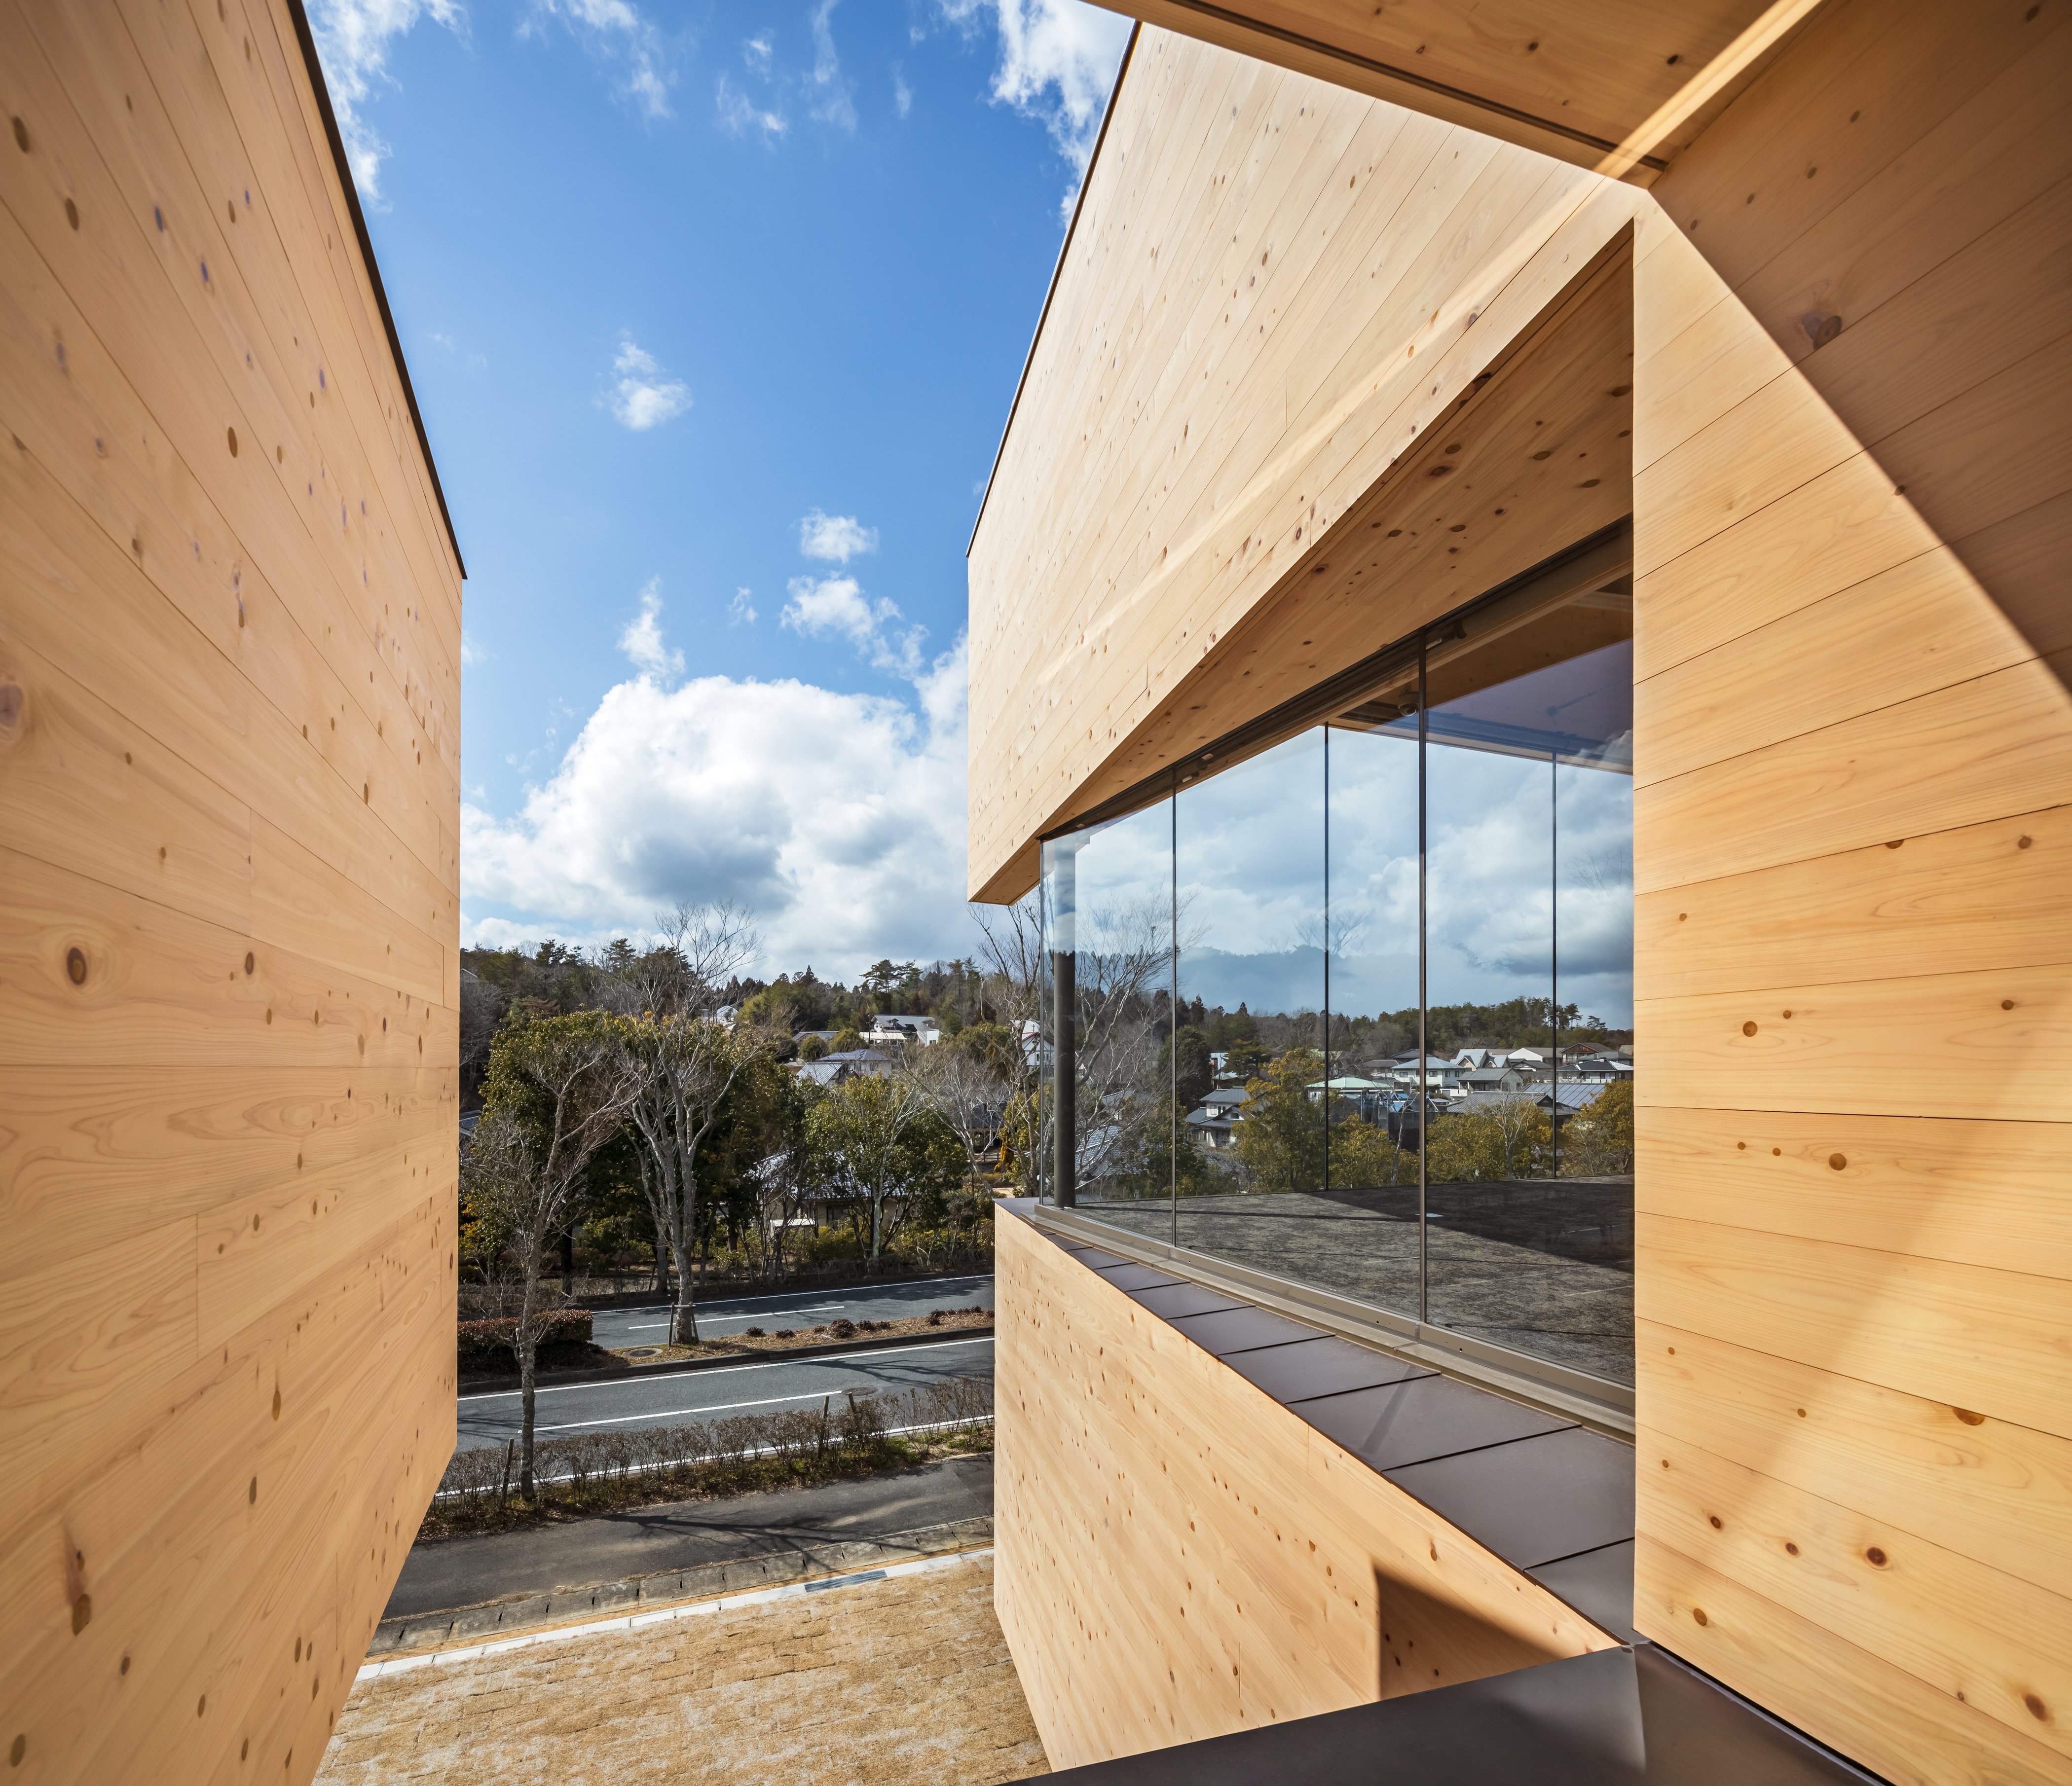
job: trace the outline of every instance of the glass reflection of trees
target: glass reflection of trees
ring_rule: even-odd
[[[1630,595],[1617,583],[1552,603],[1519,600],[1466,612],[1395,655],[1358,700],[1230,769],[1180,778],[1166,798],[1127,818],[1046,842],[1043,871],[1049,990],[1042,1068],[1050,1134],[1044,1193],[1121,1226],[1359,1299],[1397,1316],[1621,1382],[1631,1382],[1632,1082],[1631,661]]]

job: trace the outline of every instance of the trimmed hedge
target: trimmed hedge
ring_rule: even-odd
[[[516,1317],[502,1317],[460,1322],[458,1327],[458,1357],[462,1369],[491,1369],[500,1365],[516,1370],[516,1357],[512,1345]],[[593,1338],[593,1316],[588,1309],[567,1309],[549,1312],[543,1316],[539,1350],[542,1354],[553,1347],[588,1345]]]
[[[535,1468],[541,1503],[571,1508],[608,1505],[627,1497],[658,1499],[669,1492],[715,1493],[767,1484],[750,1480],[757,1464],[775,1464],[811,1480],[890,1460],[887,1440],[904,1430],[976,1429],[991,1420],[995,1402],[991,1377],[949,1377],[902,1393],[829,1394],[820,1406],[740,1414],[699,1425],[613,1429],[536,1443]],[[516,1492],[507,1447],[489,1447],[458,1451],[450,1461],[439,1486],[434,1513],[462,1521],[490,1514]]]

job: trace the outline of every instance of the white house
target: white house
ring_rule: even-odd
[[[874,1017],[870,1028],[862,1032],[862,1039],[867,1042],[888,1044],[917,1041],[927,1046],[941,1040],[940,1021],[932,1015],[886,1013]]]

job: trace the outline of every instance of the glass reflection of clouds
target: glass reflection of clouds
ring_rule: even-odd
[[[1631,1078],[1633,1007],[1632,668],[1630,597],[1610,585],[1577,598],[1486,604],[1374,660],[1379,682],[1330,717],[1219,772],[1210,758],[1142,811],[1045,844],[1047,958],[1063,991],[1046,1005],[1046,1106],[1077,1140],[1047,1155],[1046,1187],[1069,1171],[1080,1208],[1108,1222],[1360,1302],[1403,1321],[1597,1377],[1631,1382],[1631,1161],[1591,1135],[1590,1102]],[[1177,1020],[1204,1028],[1186,1053],[1168,1041]],[[1205,1049],[1224,1065],[1218,1090],[1202,1093]],[[1193,1090],[1176,1106],[1183,1052]]]

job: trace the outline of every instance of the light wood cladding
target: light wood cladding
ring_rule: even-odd
[[[2071,469],[2063,264],[2072,247],[2072,143],[2060,121],[2072,31],[2042,8],[1831,4],[1674,166],[1636,223],[1634,484],[1636,668],[1638,1628],[1798,1726],[1895,1780],[2064,1780],[2072,1602],[2072,1201],[2064,1164],[2072,1138],[2072,881],[2063,870],[2072,754],[2062,580]]]
[[[1144,32],[1120,90],[971,549],[970,887],[977,898],[1013,899],[1034,881],[1034,838],[1627,512],[1631,351],[1626,234],[1640,195],[1476,134],[1157,31]]]
[[[997,1217],[997,1606],[1048,1758],[1059,1768],[1248,1728],[1610,1647],[1615,1640],[1468,1538],[1009,1213]]]
[[[125,0],[92,9],[7,0],[0,14],[0,987],[10,1020],[0,1048],[0,1197],[10,1236],[0,1275],[0,1423],[10,1465],[0,1498],[0,1592],[11,1639],[0,1662],[0,1738],[24,1780],[310,1779],[453,1441],[460,569],[290,11],[267,0]]]
[[[1192,4],[1190,0],[1133,0],[1128,10],[1154,24],[1398,105],[1585,167],[1597,167],[1630,138],[1630,178],[1646,185],[1740,87],[1741,80],[1676,107],[1693,80],[1766,12],[1756,0],[1689,0],[1653,6],[1629,1],[1478,6],[1470,14],[1438,0],[1413,0],[1383,8],[1330,0],[1247,0],[1239,6]]]

